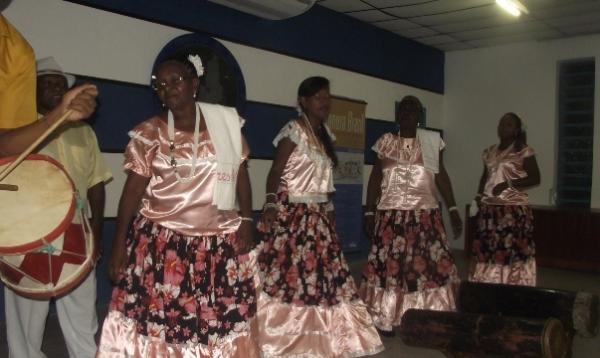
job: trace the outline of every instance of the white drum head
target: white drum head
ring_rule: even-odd
[[[74,186],[64,169],[56,161],[49,157],[41,155],[31,155],[15,168],[1,183],[18,185],[18,191],[12,191],[0,190],[0,244],[0,255],[27,252],[55,239],[60,236],[73,219],[75,208]],[[11,160],[6,158],[0,162],[0,170],[9,165]]]

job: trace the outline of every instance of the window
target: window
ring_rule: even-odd
[[[593,163],[594,94],[595,88],[595,58],[566,61],[559,64],[558,119],[558,157],[557,180],[557,205],[572,207],[590,207]]]

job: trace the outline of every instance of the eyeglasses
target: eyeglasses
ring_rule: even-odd
[[[165,81],[158,81],[156,77],[152,75],[151,84],[151,88],[156,91],[162,91],[169,87],[173,86],[177,86],[184,82],[185,81],[192,78],[192,77],[177,76],[177,77],[170,78]]]

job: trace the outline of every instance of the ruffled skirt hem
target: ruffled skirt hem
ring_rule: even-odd
[[[476,263],[471,269],[469,275],[469,281],[486,283],[507,284],[511,285],[536,286],[536,262],[535,258],[531,258],[525,261],[518,261],[508,265],[484,263]]]
[[[162,337],[152,337],[139,334],[136,329],[136,322],[124,316],[120,311],[110,311],[107,316],[103,325],[101,340],[98,349],[97,358],[140,358],[144,357],[163,358],[198,358],[221,357],[240,358],[259,357],[258,346],[249,331],[233,332],[224,337],[216,338],[214,343],[209,344],[195,343],[187,343],[177,344],[167,343]]]
[[[258,340],[261,347],[261,356],[268,358],[315,358],[319,357],[348,358],[373,355],[383,351],[384,347],[366,307],[361,300],[341,303],[333,306],[298,305],[284,303],[261,291],[259,299],[256,318],[259,323],[258,332]]]
[[[383,331],[392,331],[394,326],[399,326],[403,315],[408,309],[423,309],[445,311],[456,311],[455,294],[460,281],[457,280],[440,287],[411,292],[407,292],[391,289],[386,289],[372,285],[363,282],[359,290],[359,295],[364,301],[367,306],[377,328]]]

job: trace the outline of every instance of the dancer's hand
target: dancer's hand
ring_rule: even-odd
[[[119,280],[121,273],[126,265],[127,255],[126,249],[125,240],[116,240],[116,239],[112,241],[115,243],[112,248],[111,254],[107,264],[108,274],[111,281],[116,284]]]
[[[330,225],[335,226],[335,210],[329,210],[331,211],[327,211],[327,217],[329,221]]]
[[[456,240],[458,240],[462,232],[463,228],[462,220],[461,219],[459,213],[455,210],[451,210],[450,213],[451,224],[453,231],[455,241]]]
[[[248,253],[252,248],[254,243],[253,236],[254,230],[254,226],[252,221],[243,220],[240,225],[237,231],[237,239],[234,244],[234,248],[236,252],[236,254],[240,255]]]
[[[498,196],[499,195],[505,190],[509,188],[509,184],[505,181],[498,184],[493,188],[492,193],[494,196]]]
[[[372,239],[375,235],[375,219],[373,215],[365,215],[364,218],[364,227],[367,237],[371,238]]]
[[[329,221],[329,225],[331,225],[331,227],[335,232],[335,210],[329,210],[327,213],[327,220]]]
[[[277,219],[277,209],[273,207],[267,207],[263,209],[263,211],[260,220],[265,231],[271,231],[273,225]]]

